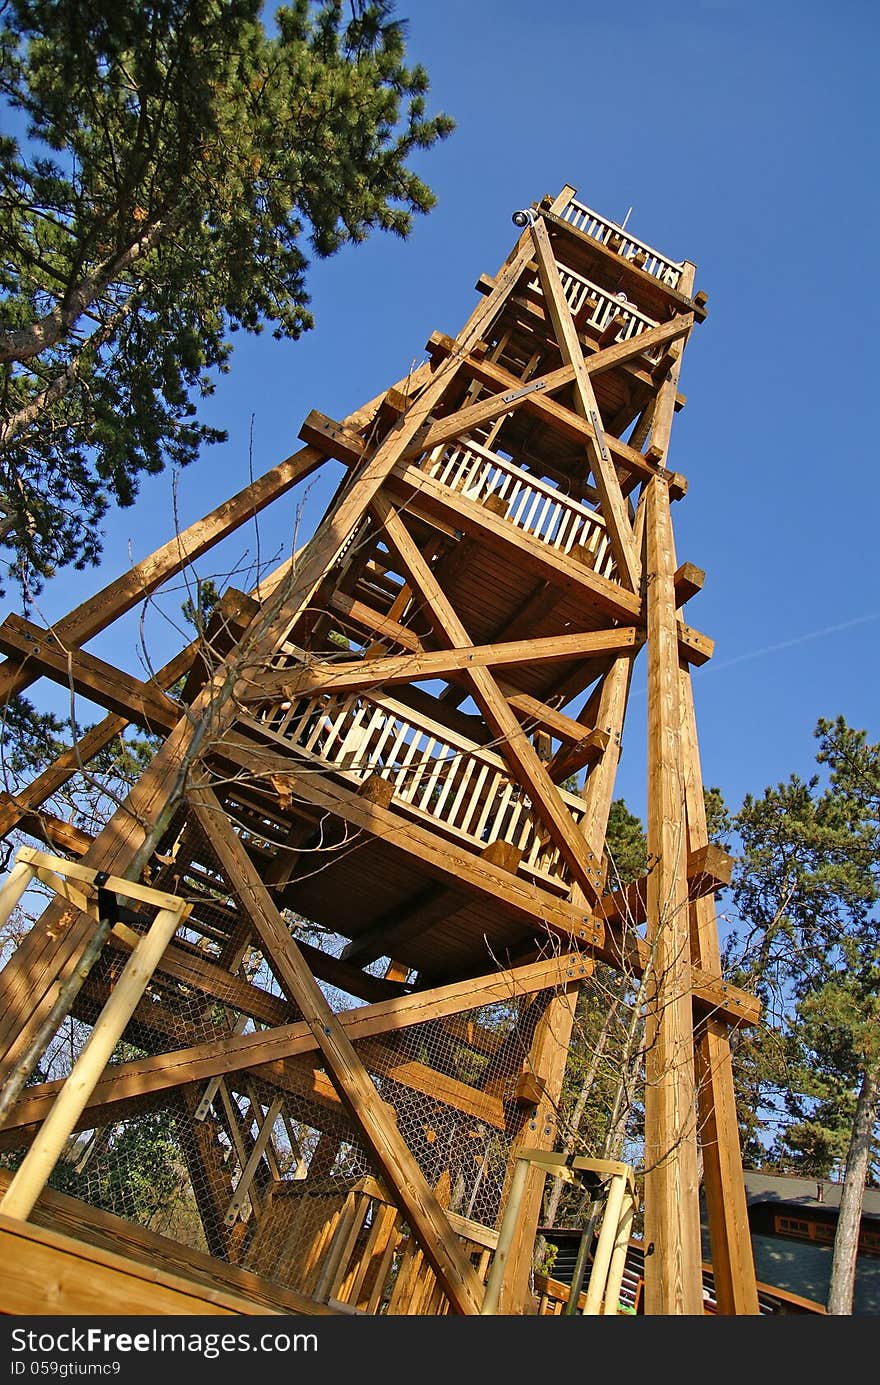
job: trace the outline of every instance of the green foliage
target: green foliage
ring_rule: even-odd
[[[212,579],[201,579],[197,582],[195,594],[186,598],[181,607],[182,614],[187,622],[192,625],[200,638],[205,635],[210,618],[221,599],[221,595]]]
[[[312,325],[306,286],[307,250],[323,258],[379,229],[407,236],[415,213],[427,213],[436,199],[408,163],[450,132],[450,119],[426,114],[427,75],[421,66],[407,67],[404,28],[387,0],[356,5],[346,22],[341,0],[315,5],[299,0],[276,11],[274,31],[263,26],[260,0],[7,0],[0,11],[0,96],[26,127],[26,140],[0,136],[0,216],[4,228],[0,280],[3,326],[0,336],[0,537],[27,599],[57,567],[97,563],[101,549],[100,522],[110,504],[133,504],[142,475],[189,463],[222,433],[198,421],[198,401],[214,390],[216,372],[229,370],[230,333],[271,328],[275,337],[294,339]]]
[[[647,844],[644,829],[640,819],[629,811],[623,799],[617,799],[611,805],[606,836],[606,848],[609,858],[609,888],[615,888],[629,883],[646,873],[647,867]]]
[[[705,788],[703,793],[706,816],[708,838],[710,842],[725,847],[733,829],[732,819],[720,789],[715,786],[710,788]]]
[[[727,946],[728,956],[739,960],[731,979],[753,988],[765,1004],[765,1026],[737,1038],[737,1069],[740,1088],[740,1113],[747,1156],[761,1162],[760,1110],[772,1112],[779,1129],[765,1158],[778,1167],[826,1176],[846,1163],[859,1091],[880,1061],[880,749],[842,719],[817,723],[818,763],[827,772],[804,781],[795,775],[756,798],[748,795],[734,821],[743,848],[731,890],[739,920]]]
[[[58,756],[65,748],[63,723],[55,714],[39,712],[30,700],[20,695],[9,700],[2,709],[2,721],[0,725],[0,757],[4,785],[8,791],[14,791],[17,785],[30,778]]]

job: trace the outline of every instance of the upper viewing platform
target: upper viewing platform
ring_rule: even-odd
[[[565,238],[564,259],[569,268],[596,282],[602,288],[623,290],[644,315],[656,321],[664,321],[672,312],[693,311],[698,322],[705,318],[706,293],[694,292],[695,265],[687,260],[675,260],[633,234],[630,230],[596,211],[576,196],[574,188],[567,186],[555,200],[548,195],[535,205],[551,226],[560,230],[566,228],[575,233]],[[559,252],[561,239],[557,238],[556,247]]]
[[[666,257],[645,242],[637,238],[616,223],[605,218],[572,195],[560,214],[562,219],[574,228],[593,238],[613,252],[659,280],[670,288],[678,289],[686,262],[676,262]]]

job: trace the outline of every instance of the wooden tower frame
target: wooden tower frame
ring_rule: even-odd
[[[497,275],[479,279],[480,301],[456,337],[433,333],[426,362],[341,423],[313,411],[299,432],[306,446],[46,630],[11,615],[0,626],[2,700],[45,675],[106,708],[107,717],[22,791],[0,798],[0,831],[34,837],[4,887],[4,914],[35,877],[56,894],[0,974],[0,1150],[29,1153],[4,1175],[0,1233],[33,1266],[82,1261],[81,1277],[119,1303],[135,1278],[142,1311],[479,1313],[503,1214],[503,1166],[491,1225],[475,1216],[476,1175],[439,1157],[437,1129],[491,1132],[481,1168],[503,1147],[508,1181],[519,1149],[552,1151],[576,995],[597,959],[646,977],[644,1230],[646,1313],[703,1313],[699,1186],[704,1186],[718,1312],[758,1312],[730,1066],[730,1028],[756,1020],[756,1001],[722,980],[713,891],[729,878],[729,858],[708,842],[690,674],[713,648],[680,614],[704,574],[675,556],[671,509],[687,482],[667,465],[683,349],[706,307],[690,262],[674,262],[585,206],[570,186],[514,216],[521,233]],[[68,1013],[93,1029],[60,1140],[167,1105],[177,1112],[207,1248],[197,1252],[43,1186],[56,1154],[46,1133],[64,1081],[32,1082],[45,1043]],[[345,474],[312,539],[248,594],[227,591],[202,637],[147,681],[95,657],[84,646],[206,551],[331,459]],[[634,662],[642,650],[647,679],[648,874],[622,892],[609,880],[605,843]],[[51,796],[128,726],[150,729],[163,743],[125,801],[93,839],[50,812]],[[499,1313],[531,1312],[528,1281],[546,1171],[522,1164],[516,1228],[507,1227]],[[294,1180],[284,1177],[272,1142],[276,1122],[296,1118],[320,1135]],[[77,1311],[76,1274],[48,1307],[26,1275],[7,1287],[16,1311]],[[520,1018],[502,1041],[461,1017],[516,995]],[[97,1041],[114,1010],[140,1056],[110,1064]],[[343,1145],[364,1151],[365,1166],[337,1195],[327,1182]],[[328,1209],[319,1229],[296,1242],[292,1228],[309,1195]],[[342,936],[335,952],[295,934],[292,913]],[[478,1075],[464,1082],[440,1051],[467,1039]],[[271,987],[242,967],[251,954],[263,959]],[[180,929],[146,955],[162,918]],[[239,1171],[232,1187],[211,1130]],[[362,1004],[330,1005],[327,984]],[[577,794],[559,786],[575,771],[586,776]],[[230,1094],[250,1092],[246,1120]]]

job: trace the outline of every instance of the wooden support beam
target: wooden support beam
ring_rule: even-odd
[[[675,560],[667,485],[657,478],[646,487],[646,568],[648,612],[648,853],[656,863],[648,878],[648,942],[654,950],[646,1010],[645,1111],[645,1242],[655,1244],[655,1255],[646,1261],[646,1312],[651,1315],[699,1314],[703,1312],[696,1126],[696,1100],[686,868],[687,850],[674,585]]]
[[[706,844],[688,853],[686,871],[688,900],[695,901],[731,883],[733,858],[716,844]],[[631,928],[641,926],[647,919],[650,872],[621,889],[615,890],[600,901],[597,911],[607,923],[624,924]],[[720,973],[720,957],[717,966]]]
[[[689,332],[670,345],[671,365],[660,387],[652,419],[650,443],[646,453],[660,465],[666,464],[674,412],[674,403],[677,392],[683,353],[688,338]],[[687,262],[679,286],[688,293],[692,290],[695,267]],[[691,316],[691,328],[693,325],[693,316]]]
[[[29,784],[18,791],[15,796],[0,794],[0,836],[6,836],[28,811],[39,808],[118,736],[122,734],[130,723],[127,714],[109,716],[88,731]],[[153,682],[160,691],[171,687],[189,669],[197,648],[197,642],[193,642],[155,674]]]
[[[464,671],[471,685],[472,695],[501,743],[499,749],[517,779],[529,793],[535,810],[544,822],[572,874],[590,899],[598,899],[600,884],[599,864],[581,838],[566,806],[488,669],[468,665]],[[454,647],[467,648],[472,644],[467,632],[393,507],[381,496],[376,496],[374,507],[389,540],[406,568],[413,587],[418,590],[440,636]]]
[[[412,937],[426,933],[437,923],[452,917],[473,902],[468,891],[442,885],[431,884],[387,914],[345,946],[341,954],[342,960],[362,967],[383,955],[394,956],[397,948]],[[487,845],[480,854],[481,859],[515,874],[522,853],[508,842],[499,840]]]
[[[759,1314],[754,1262],[745,1191],[728,1024],[725,1018],[709,1016],[703,1018],[696,1028],[696,1068],[698,1080],[699,1133],[713,1272],[718,1314],[734,1316]],[[693,857],[707,850],[708,836],[692,686],[689,671],[682,669],[679,675],[689,852]],[[690,904],[690,934],[692,955],[697,966],[722,970],[713,893],[707,891]]]
[[[283,1310],[254,1303],[251,1299],[214,1287],[204,1287],[181,1275],[169,1273],[73,1238],[6,1216],[0,1216],[0,1290],[5,1312],[14,1316],[40,1314],[65,1317],[127,1314],[136,1318],[145,1314],[209,1317],[283,1315]]]
[[[261,700],[274,694],[292,698],[312,691],[345,692],[450,676],[473,666],[517,667],[542,662],[560,662],[597,654],[615,654],[635,647],[639,633],[635,627],[618,627],[608,631],[590,631],[583,633],[427,652],[416,655],[398,655],[332,663],[314,660],[304,651],[300,651],[304,667],[300,670],[272,670],[249,678],[245,701]]]
[[[52,634],[13,613],[7,616],[0,627],[0,651],[18,658],[21,668],[47,675],[62,686],[73,688],[83,696],[132,723],[150,731],[166,732],[173,728],[181,715],[182,709],[159,689],[130,676],[105,661],[73,648],[62,648]]]
[[[289,999],[298,1005],[323,1054],[333,1084],[376,1161],[382,1179],[419,1242],[455,1312],[466,1315],[478,1313],[481,1295],[472,1267],[464,1255],[435,1196],[403,1140],[337,1016],[332,1012],[213,792],[203,788],[190,800],[196,815],[213,846],[222,867],[263,944],[278,979]]]
[[[366,604],[342,593],[337,592],[330,597],[329,608],[339,614],[347,617],[379,638],[401,646],[408,651],[416,653],[422,651],[423,646],[419,637],[411,630]]]
[[[316,1052],[318,1043],[308,1024],[303,1020],[271,1029],[219,1038],[183,1049],[112,1065],[99,1081],[80,1121],[110,1119],[115,1109],[142,1098],[161,1096],[178,1088],[231,1073],[255,1070],[262,1066],[280,1064],[293,1057]],[[340,1021],[352,1042],[394,1033],[399,1030],[490,1004],[509,1002],[519,997],[586,979],[592,971],[592,960],[576,952],[562,953],[558,956],[339,1013]],[[18,1147],[25,1135],[43,1119],[62,1083],[55,1081],[25,1090],[0,1137],[3,1148]]]
[[[705,579],[705,571],[688,562],[679,566],[674,575],[674,583],[676,607],[680,607],[697,594],[702,589]]]
[[[592,433],[587,445],[594,481],[601,497],[601,506],[621,580],[634,592],[639,591],[640,561],[618,476],[610,459],[596,397],[585,366],[584,356],[565,296],[546,226],[539,220],[531,228],[538,261],[539,275],[547,307],[564,361],[574,370],[574,405],[585,421],[592,424]],[[609,342],[599,341],[604,347]]]

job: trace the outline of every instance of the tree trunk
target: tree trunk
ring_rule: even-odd
[[[880,1057],[865,1070],[858,1098],[842,1188],[839,1216],[833,1250],[832,1271],[827,1310],[829,1314],[852,1315],[852,1309],[859,1235],[868,1167],[880,1093]]]

